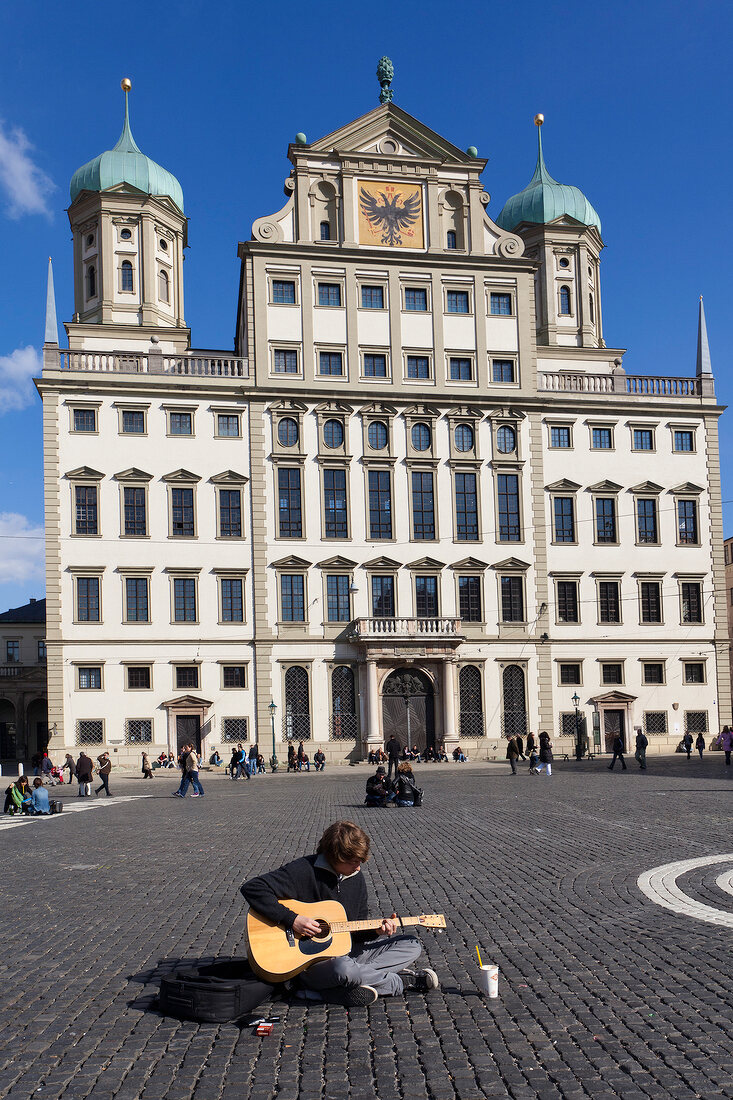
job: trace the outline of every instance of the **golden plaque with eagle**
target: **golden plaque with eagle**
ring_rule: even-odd
[[[424,248],[424,240],[422,210],[423,202],[421,185],[376,181],[360,181],[358,185],[359,213],[359,240],[361,244],[397,248]]]

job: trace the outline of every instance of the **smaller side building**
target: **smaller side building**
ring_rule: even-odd
[[[35,753],[44,751],[49,741],[46,672],[46,600],[31,599],[26,605],[8,610],[0,615],[0,714],[0,762],[4,765],[12,765],[22,760],[29,761]]]

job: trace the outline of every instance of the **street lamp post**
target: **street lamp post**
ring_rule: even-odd
[[[271,720],[272,746],[272,755],[270,759],[271,772],[274,773],[278,770],[279,762],[276,753],[275,728],[275,714],[277,707],[273,700],[268,707],[270,712]]]
[[[577,693],[574,693],[572,700],[573,705],[575,709],[575,725],[576,747],[576,760],[581,760],[583,755],[583,748],[581,740],[579,713],[578,706],[579,708],[580,699]]]

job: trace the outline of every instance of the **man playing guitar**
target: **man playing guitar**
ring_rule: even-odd
[[[370,839],[354,822],[339,821],[330,825],[323,834],[316,854],[302,857],[280,868],[244,882],[241,891],[249,905],[265,918],[303,938],[317,937],[322,931],[318,922],[304,915],[295,913],[279,901],[284,898],[296,898],[303,902],[338,901],[344,908],[349,920],[366,920],[368,916],[367,888],[360,867],[370,856]],[[354,933],[350,954],[317,961],[299,975],[297,995],[307,1000],[321,1000],[346,1006],[369,1005],[381,995],[397,995],[408,989],[426,992],[439,986],[438,977],[432,969],[408,970],[422,953],[421,943],[414,935],[396,934],[399,922],[394,915],[383,920],[377,932]]]

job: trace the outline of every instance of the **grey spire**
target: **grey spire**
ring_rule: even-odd
[[[49,257],[48,266],[46,311],[45,322],[45,334],[44,343],[58,346],[58,334],[52,263],[51,257]]]
[[[710,354],[702,294],[699,301],[699,313],[696,370],[696,377],[700,378],[704,376],[712,376],[711,358]]]

